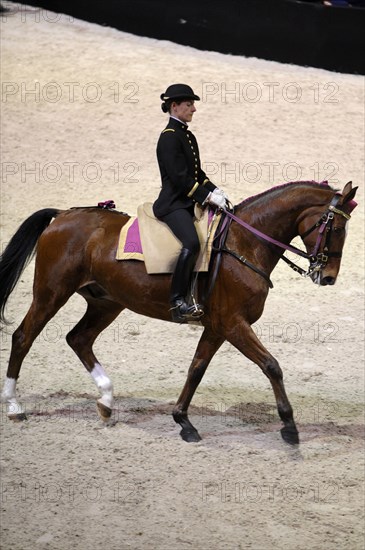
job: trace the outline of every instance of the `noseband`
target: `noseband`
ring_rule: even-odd
[[[300,236],[303,239],[319,227],[318,234],[312,253],[307,253],[294,246],[285,244],[272,238],[253,227],[236,216],[230,210],[225,210],[226,216],[235,221],[240,225],[245,228],[258,237],[285,250],[289,251],[304,258],[309,260],[310,264],[308,270],[306,271],[284,256],[280,256],[290,267],[304,277],[309,276],[315,272],[321,271],[327,264],[330,257],[342,258],[341,252],[330,252],[329,248],[334,215],[338,214],[349,220],[351,216],[336,206],[342,196],[340,193],[336,193],[327,209],[320,218],[313,226]],[[233,256],[245,265],[253,269],[264,277],[269,283],[271,287],[273,286],[267,275],[257,268],[253,266],[243,257],[228,249],[223,245],[220,250],[228,253]],[[319,251],[324,238],[324,242],[321,253]]]

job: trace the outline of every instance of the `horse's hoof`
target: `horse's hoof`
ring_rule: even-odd
[[[185,429],[181,430],[180,435],[184,441],[189,443],[198,442],[202,439],[199,434],[197,430],[183,430]]]
[[[298,445],[299,443],[299,436],[298,432],[296,428],[290,428],[284,427],[280,430],[282,438],[285,442],[291,445]]]
[[[27,420],[27,417],[25,413],[19,413],[17,414],[10,414],[9,413],[8,418],[14,422],[21,422]]]
[[[106,406],[100,402],[97,402],[97,408],[100,418],[105,422],[107,422],[110,418],[112,413],[112,409]]]

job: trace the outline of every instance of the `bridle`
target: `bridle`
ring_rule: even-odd
[[[287,258],[282,255],[282,259],[293,269],[305,277],[309,276],[316,272],[323,270],[331,257],[338,258],[342,257],[342,252],[329,252],[330,244],[335,213],[338,214],[348,220],[352,217],[350,215],[337,207],[339,201],[342,196],[340,193],[336,193],[327,209],[316,223],[301,235],[300,236],[303,241],[309,235],[316,229],[319,228],[316,241],[313,250],[310,254],[304,254],[304,257],[309,260],[310,264],[307,272],[292,262]],[[322,251],[320,252],[322,242],[323,244]]]
[[[315,230],[318,228],[317,238],[313,250],[309,253],[305,252],[294,246],[283,243],[263,233],[246,222],[237,217],[232,210],[224,210],[225,217],[220,232],[221,237],[219,247],[215,247],[215,251],[227,253],[235,258],[261,275],[268,283],[271,288],[274,286],[266,274],[243,257],[239,255],[225,246],[225,242],[229,227],[231,222],[234,221],[248,230],[257,237],[269,243],[291,252],[308,260],[310,263],[307,271],[297,265],[289,259],[282,255],[281,258],[294,270],[304,277],[307,277],[321,271],[327,264],[330,257],[342,258],[341,252],[329,252],[332,228],[335,214],[339,214],[348,221],[351,216],[336,206],[343,195],[336,192],[330,204],[319,220],[311,227],[300,236],[303,240]]]

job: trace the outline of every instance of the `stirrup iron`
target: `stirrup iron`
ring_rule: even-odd
[[[201,318],[204,312],[201,306],[195,303],[192,305],[188,305],[184,300],[180,299],[175,301],[174,305],[170,309],[172,315],[172,319],[174,322],[183,323],[190,321],[195,321]]]

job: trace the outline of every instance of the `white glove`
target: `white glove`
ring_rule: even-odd
[[[208,203],[209,203],[218,207],[224,210],[226,207],[226,199],[222,194],[222,192],[218,189],[214,189],[214,191],[209,194],[207,198]]]
[[[225,198],[226,201],[229,202],[228,196],[226,195],[224,191],[219,188],[217,188],[213,191],[216,192],[218,195],[218,193]]]

